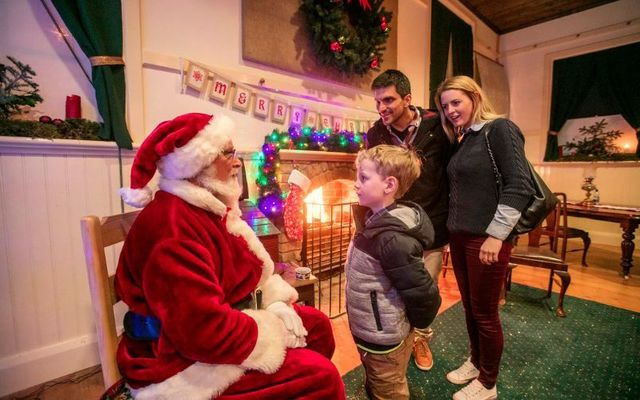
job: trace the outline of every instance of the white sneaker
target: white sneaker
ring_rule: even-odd
[[[459,368],[453,371],[449,372],[446,376],[447,380],[455,384],[465,384],[474,379],[478,377],[480,371],[472,364],[470,356]]]
[[[497,390],[495,385],[490,389],[485,388],[476,378],[471,383],[453,395],[453,400],[493,400],[497,399]]]

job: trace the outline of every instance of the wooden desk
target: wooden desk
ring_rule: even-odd
[[[622,227],[621,258],[621,266],[625,279],[628,279],[631,267],[632,267],[633,254],[635,246],[633,241],[635,237],[634,233],[640,222],[640,209],[635,207],[629,207],[628,209],[608,208],[604,205],[592,206],[587,206],[576,203],[567,203],[567,212],[569,216],[603,221],[616,222]],[[537,242],[536,238],[530,236],[530,241]]]
[[[275,263],[279,261],[279,241],[278,236],[280,232],[276,226],[254,205],[246,200],[240,202],[240,208],[242,212],[242,216],[255,233]]]

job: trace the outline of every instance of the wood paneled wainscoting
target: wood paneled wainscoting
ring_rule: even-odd
[[[121,212],[121,205],[117,190],[120,186],[120,159],[122,159],[124,182],[128,184],[130,166],[135,152],[123,150],[119,156],[115,143],[65,140],[49,140],[1,137],[0,142],[0,338],[0,396],[95,365],[99,363],[79,226],[81,217],[88,214],[109,215]],[[117,255],[114,248],[109,265]]]

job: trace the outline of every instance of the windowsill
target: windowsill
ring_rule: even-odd
[[[575,167],[584,168],[585,166],[602,167],[608,167],[606,168],[615,167],[613,168],[622,167],[629,167],[636,168],[640,166],[640,161],[628,160],[630,161],[544,161],[532,164],[536,166],[547,167],[565,166],[563,167]]]
[[[330,152],[326,151],[293,150],[280,150],[279,154],[281,161],[287,161],[291,160],[296,161],[339,162],[347,162],[351,163],[355,161],[357,154],[353,153]]]

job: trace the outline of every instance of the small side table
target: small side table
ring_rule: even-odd
[[[315,308],[315,291],[318,280],[313,274],[307,279],[302,280],[295,277],[295,266],[293,264],[285,263],[278,263],[279,270],[275,273],[280,273],[284,280],[296,289],[299,295],[298,302]]]

